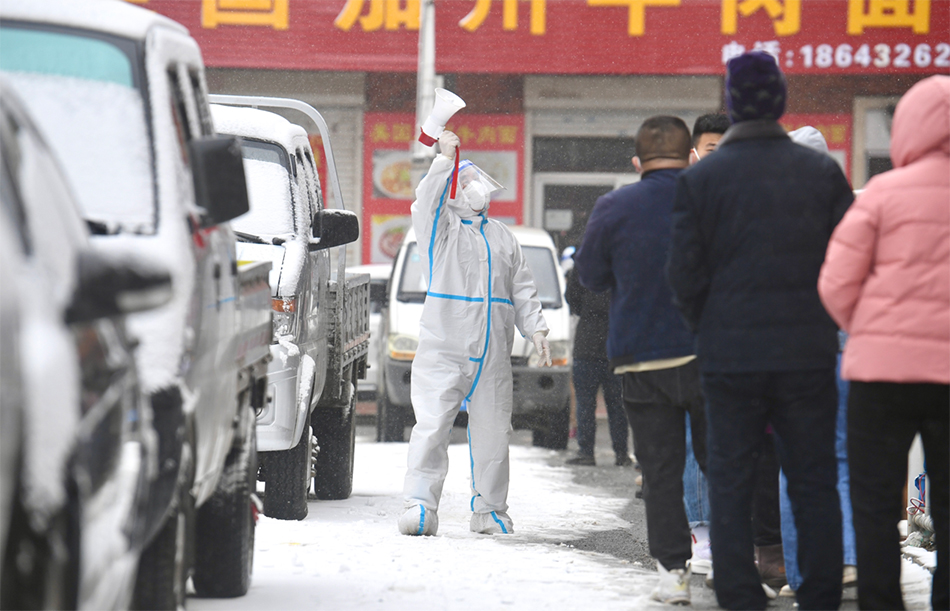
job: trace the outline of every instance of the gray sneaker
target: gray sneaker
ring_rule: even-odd
[[[659,574],[658,584],[651,594],[653,600],[666,604],[687,605],[691,602],[689,581],[691,575],[689,567],[681,569],[666,570],[658,561],[657,566]]]

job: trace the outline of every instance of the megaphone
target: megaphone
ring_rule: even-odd
[[[465,102],[457,95],[443,88],[435,88],[435,105],[422,126],[419,141],[428,147],[434,145],[443,132],[446,124],[455,113],[466,106]]]

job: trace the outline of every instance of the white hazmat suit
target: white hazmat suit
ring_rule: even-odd
[[[503,223],[487,217],[488,194],[460,179],[456,199],[450,198],[457,136],[446,131],[440,139],[442,149],[416,190],[416,200],[411,207],[412,219],[429,286],[420,326],[420,338],[411,373],[411,398],[416,420],[410,439],[404,491],[407,512],[400,520],[400,531],[409,535],[436,534],[438,524],[437,511],[448,466],[447,451],[452,425],[463,401],[468,401],[472,528],[476,532],[512,532],[507,510],[512,402],[511,352],[514,326],[534,341],[543,361],[550,365],[547,331],[536,288],[518,242]],[[465,161],[459,176],[465,178]]]

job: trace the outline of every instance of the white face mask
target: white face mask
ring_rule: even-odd
[[[490,198],[486,187],[477,180],[471,182],[462,189],[462,198],[465,203],[473,212],[478,213],[482,212],[486,207]]]

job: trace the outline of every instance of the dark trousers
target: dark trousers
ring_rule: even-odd
[[[851,381],[848,408],[848,455],[858,570],[858,601],[861,609],[904,609],[900,584],[901,562],[900,541],[897,527],[905,501],[901,494],[907,477],[907,456],[916,433],[921,435],[930,487],[930,508],[936,537],[937,565],[932,584],[932,608],[946,610],[950,604],[950,582],[948,578],[948,539],[950,528],[950,486],[947,481],[950,468],[950,386],[934,384],[909,384]]]
[[[779,458],[788,480],[788,490],[799,535],[799,561],[803,582],[796,595],[801,609],[838,609],[841,598],[842,555],[841,515],[837,490],[837,467],[835,451],[835,431],[837,394],[834,368],[818,370],[736,373],[703,372],[702,380],[709,431],[708,474],[712,523],[710,537],[715,573],[715,587],[718,604],[725,609],[764,609],[767,602],[754,561],[754,543],[751,516],[757,468],[757,453],[762,451],[767,424],[772,424]]]
[[[755,490],[753,498],[753,508],[752,521],[754,546],[761,547],[782,544],[780,503],[779,502],[779,479],[780,467],[775,446],[774,433],[767,432],[762,441],[756,461],[756,477]]]
[[[596,413],[598,388],[602,388],[606,405],[608,424],[613,450],[618,458],[628,456],[628,424],[623,405],[620,377],[612,373],[607,359],[574,359],[573,364],[573,381],[576,399],[577,437],[580,455],[593,456],[596,436]]]
[[[690,414],[694,454],[701,469],[706,472],[706,424],[697,363],[694,361],[679,367],[648,372],[625,373],[623,377],[623,397],[628,420],[632,429],[635,453],[643,474],[643,498],[646,509],[648,540],[651,555],[667,570],[684,568],[692,555],[691,534],[683,500],[683,473],[686,461],[685,414]]]

